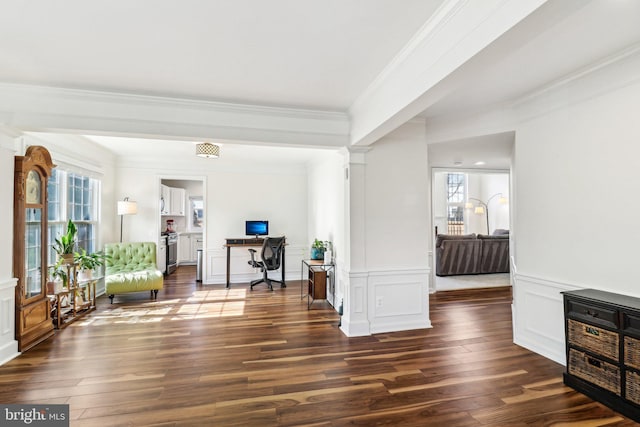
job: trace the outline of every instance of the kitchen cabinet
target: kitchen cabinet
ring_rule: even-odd
[[[182,188],[170,188],[170,194],[171,192],[170,200],[171,198],[170,205],[170,215],[177,216],[185,216],[185,200],[186,190]]]
[[[166,216],[184,216],[186,211],[185,202],[186,194],[186,190],[182,188],[174,188],[161,184],[160,214]]]
[[[197,260],[197,250],[202,248],[202,233],[184,233],[179,235],[178,244],[178,260],[180,264],[195,264]]]
[[[161,215],[170,215],[171,203],[171,188],[165,185],[161,185],[160,211]]]

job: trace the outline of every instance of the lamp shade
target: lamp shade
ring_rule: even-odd
[[[465,209],[472,209],[473,207],[473,203],[469,202],[466,202],[465,205]]]
[[[124,200],[122,201],[118,201],[117,204],[117,214],[120,215],[129,215],[136,214],[137,212],[137,202],[133,201]]]
[[[204,143],[200,143],[196,144],[196,155],[200,157],[209,158],[219,158],[220,148],[218,145],[206,142]]]
[[[476,206],[474,212],[474,213],[479,214],[484,214],[485,212],[485,210],[483,206]]]

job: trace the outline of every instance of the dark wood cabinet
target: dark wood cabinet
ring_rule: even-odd
[[[592,289],[563,292],[564,303],[567,368],[563,378],[565,384],[602,403],[636,421],[640,421],[640,299]]]
[[[13,273],[17,280],[15,299],[16,320],[15,325],[16,330],[15,335],[19,351],[23,352],[54,334],[50,310],[50,303],[46,293],[48,240],[48,226],[47,193],[48,179],[54,166],[47,150],[40,146],[29,146],[24,156],[15,156],[14,183]]]
[[[308,289],[309,294],[313,300],[320,299],[326,299],[326,288],[327,272],[324,268],[320,267],[313,267],[313,266],[309,268]]]

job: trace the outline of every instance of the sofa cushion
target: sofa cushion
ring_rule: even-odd
[[[437,234],[436,244],[436,248],[440,247],[443,241],[448,240],[465,240],[476,239],[476,235],[477,234],[473,233],[471,234],[463,235]]]
[[[106,276],[105,283],[106,293],[109,295],[141,291],[158,290],[163,288],[163,275],[159,270],[153,269],[146,269],[148,270],[133,271],[118,273],[113,273]]]
[[[478,239],[485,240],[507,240],[509,239],[509,235],[488,235],[478,234]]]

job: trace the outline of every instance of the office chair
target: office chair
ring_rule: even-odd
[[[285,237],[271,237],[265,238],[261,251],[261,262],[255,259],[256,249],[248,249],[251,255],[251,260],[247,262],[254,268],[260,268],[263,274],[262,278],[251,282],[250,285],[251,291],[257,283],[265,282],[268,286],[269,290],[273,291],[272,282],[280,283],[282,288],[286,287],[286,284],[282,281],[272,279],[268,278],[268,271],[276,270],[280,268],[282,259],[282,255],[285,241]]]

